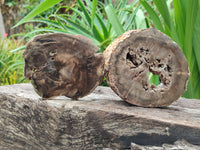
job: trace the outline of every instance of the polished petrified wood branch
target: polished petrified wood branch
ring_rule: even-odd
[[[52,98],[50,97],[62,95],[75,99],[82,97],[90,93],[101,81],[103,77],[103,67],[104,61],[103,54],[97,54],[98,49],[92,42],[92,41],[85,37],[80,35],[72,35],[60,33],[54,33],[41,35],[35,37],[27,44],[26,49],[24,53],[25,64],[24,71],[25,77],[31,80],[36,92],[45,99]]]
[[[186,84],[188,80],[189,76],[189,71],[187,62],[182,52],[176,43],[174,42],[167,36],[155,29],[151,28],[151,29],[140,30],[136,30],[128,31],[111,43],[104,53],[105,59],[105,70],[110,87],[124,100],[132,104],[147,107],[161,107],[169,105],[176,100],[185,92],[186,88]],[[157,86],[149,82],[149,73],[159,76],[160,82]]]

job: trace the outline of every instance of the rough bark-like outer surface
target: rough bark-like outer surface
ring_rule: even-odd
[[[200,148],[199,146],[192,145],[186,141],[184,140],[180,140],[176,141],[173,145],[169,144],[163,144],[162,147],[158,146],[160,147],[156,146],[143,146],[135,144],[136,143],[131,143],[131,150],[199,150]]]
[[[46,101],[42,101],[38,95],[34,92],[33,87],[29,84],[19,84],[21,85],[3,86],[0,87],[0,150],[76,150],[80,149],[91,150],[100,150],[104,148],[119,149],[130,149],[131,143],[142,145],[161,146],[164,144],[173,144],[175,141],[183,139],[193,145],[200,145],[200,101],[180,98],[180,100],[165,108],[144,108],[131,105],[123,101],[108,87],[98,87],[94,92],[78,101],[73,101],[65,97],[58,97],[54,99]]]
[[[174,42],[167,36],[155,29],[151,28],[149,29],[139,30],[135,30],[129,31],[125,33],[108,46],[104,53],[105,59],[105,68],[108,82],[111,88],[124,100],[132,104],[147,107],[161,107],[170,105],[174,101],[178,99],[186,90],[186,86],[189,76],[189,71],[187,62],[181,50],[175,42]],[[160,77],[161,83],[157,86],[149,83],[149,72]]]
[[[61,95],[69,97],[75,99],[77,99],[86,95],[93,91],[102,81],[104,73],[103,72],[103,67],[104,61],[103,54],[97,54],[98,48],[93,44],[91,40],[83,36],[79,35],[73,35],[61,33],[50,33],[36,36],[32,40],[28,42],[24,54],[25,63],[24,72],[25,77],[32,81],[32,83],[37,93],[45,99],[48,99],[52,97]]]

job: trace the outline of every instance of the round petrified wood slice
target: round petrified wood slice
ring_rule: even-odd
[[[121,98],[129,103],[136,105],[147,107],[161,107],[169,105],[176,100],[185,92],[186,88],[187,81],[189,77],[189,71],[187,62],[181,50],[175,42],[174,42],[167,36],[155,29],[151,28],[151,29],[140,30],[136,30],[128,31],[111,43],[104,53],[105,61],[105,69],[107,77],[108,82],[110,86]],[[160,84],[156,86],[152,82],[150,85],[149,78],[149,73],[151,73],[154,75],[158,75],[160,79]]]
[[[103,54],[97,54],[98,49],[92,42],[92,41],[85,37],[80,35],[72,35],[60,33],[50,33],[52,34],[47,34],[36,36],[32,40],[28,42],[23,56],[25,61],[24,73],[25,77],[31,80],[36,92],[45,99],[61,95],[69,97],[75,99],[82,97],[88,94],[102,81],[103,77],[103,69],[104,59]]]

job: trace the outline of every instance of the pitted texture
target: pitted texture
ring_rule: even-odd
[[[124,100],[132,104],[147,107],[161,107],[169,105],[174,101],[178,99],[186,90],[186,86],[189,76],[189,71],[187,62],[182,52],[176,43],[174,42],[167,36],[155,29],[151,28],[151,29],[140,30],[136,31],[134,30],[126,32],[112,43],[109,46],[104,53],[106,59],[105,68],[108,82],[112,89]],[[149,75],[150,71],[154,75],[158,75],[160,79],[160,84],[157,86],[149,83]],[[122,38],[124,40],[119,40]]]
[[[90,93],[97,86],[100,84],[103,77],[103,69],[104,59],[102,54],[97,54],[98,49],[92,42],[92,41],[85,37],[80,35],[72,35],[60,33],[51,33],[37,36],[27,43],[26,49],[24,53],[24,58],[25,62],[24,73],[25,77],[29,79],[32,83],[36,92],[44,99],[48,99],[52,97],[61,95],[69,97],[75,99],[82,97]]]

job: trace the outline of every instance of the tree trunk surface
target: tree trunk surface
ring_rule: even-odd
[[[170,106],[163,108],[144,108],[131,105],[122,100],[108,87],[97,87],[91,94],[76,101],[70,99],[65,97],[59,97],[49,100],[43,100],[34,92],[33,87],[29,84],[15,84],[17,85],[0,86],[0,150],[7,150],[30,149],[39,150],[62,150],[71,149],[73,150],[82,149],[137,149],[148,148],[145,146],[154,147],[161,147],[169,145],[178,147],[177,142],[181,145],[187,145],[192,148],[196,149],[200,149],[200,101],[191,99],[180,98]]]
[[[4,38],[3,34],[5,34],[5,30],[3,18],[1,11],[1,7],[0,10],[0,35],[1,33],[0,38]]]

